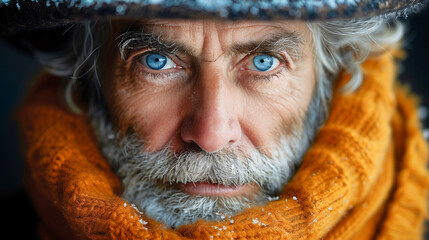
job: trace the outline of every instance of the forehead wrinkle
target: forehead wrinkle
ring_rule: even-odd
[[[217,28],[223,30],[235,29],[240,28],[265,27],[283,28],[285,22],[275,21],[271,21],[268,23],[263,21],[247,20],[232,21],[218,20],[203,20],[203,23],[214,22]],[[200,21],[182,19],[172,21],[163,19],[148,19],[138,22],[142,25],[149,25],[165,27],[180,27],[187,26],[187,28],[196,28],[195,26],[202,31],[203,25]]]
[[[217,23],[209,20],[203,20],[203,42],[201,52],[202,53],[201,58],[201,62],[216,62],[220,57],[224,55],[226,48],[222,40],[221,39],[223,34],[219,31]],[[209,31],[213,29],[215,31]]]
[[[268,22],[260,21],[252,21],[246,20],[244,21],[220,21],[216,23],[217,28],[223,30],[237,29],[258,28],[266,28],[270,29],[270,31],[277,29],[286,30],[285,26],[287,26],[287,22],[272,21]]]
[[[150,23],[144,22],[146,23],[140,23],[140,26],[147,29],[151,29],[153,33],[153,31],[163,32],[169,30],[178,31],[182,30],[186,32],[193,32],[202,33],[204,28],[199,25],[196,26],[189,23],[177,23],[173,24],[169,23],[157,23],[159,22]]]

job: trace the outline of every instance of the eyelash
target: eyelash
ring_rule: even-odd
[[[145,72],[144,71],[142,72],[145,77],[148,77],[154,80],[158,80],[162,78],[163,79],[167,78],[173,74],[170,72],[155,73]]]
[[[257,52],[259,53],[254,53],[243,58],[240,62],[245,61],[247,64],[249,61],[249,59],[253,59],[255,56],[263,54],[271,56],[277,58],[280,62],[279,67],[276,67],[277,71],[267,74],[262,72],[256,73],[248,73],[245,75],[253,79],[245,78],[248,80],[252,80],[256,82],[268,82],[280,76],[284,69],[284,68],[279,70],[280,66],[286,65],[286,70],[289,70],[288,62],[283,56],[275,54],[269,53]],[[153,73],[143,69],[138,71],[145,77],[149,78],[154,81],[157,81],[171,77],[174,75],[174,72],[168,71]],[[165,53],[162,51],[157,51],[149,50],[151,51],[146,51],[134,57],[133,64],[139,65],[138,68],[142,68],[142,63],[140,62],[144,56],[153,53],[158,53],[169,57],[172,55],[169,53]],[[178,65],[180,64],[175,63]],[[255,72],[255,71],[249,70]]]
[[[278,72],[268,75],[257,75],[253,76],[254,80],[259,81],[271,81],[275,78],[279,77],[280,73]]]

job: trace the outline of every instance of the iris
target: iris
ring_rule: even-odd
[[[146,63],[148,67],[155,70],[159,70],[163,68],[166,65],[167,61],[167,57],[160,54],[154,53],[150,53],[152,54],[147,55],[146,59]]]
[[[267,55],[258,55],[253,58],[253,63],[256,69],[260,71],[266,71],[270,69],[273,65],[274,61],[274,57]]]

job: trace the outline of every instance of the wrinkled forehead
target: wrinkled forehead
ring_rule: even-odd
[[[239,34],[253,32],[263,35],[272,32],[299,32],[308,30],[304,21],[293,21],[289,20],[277,21],[253,21],[249,20],[237,21],[203,20],[168,19],[149,19],[143,20],[119,19],[114,21],[114,26],[119,30],[124,30],[128,29],[137,30],[152,31],[155,33],[166,35],[171,34],[173,35],[179,32],[186,32],[202,34],[209,32],[211,30],[221,31],[228,34],[235,33]]]
[[[308,42],[310,34],[307,24],[303,21],[226,21],[204,20],[184,20],[153,19],[149,20],[118,20],[113,22],[114,35],[119,36],[127,36],[126,34],[132,32],[136,37],[136,34],[142,33],[144,37],[150,37],[161,41],[165,43],[183,47],[189,53],[191,52],[197,55],[201,54],[208,49],[218,49],[223,53],[236,51],[241,52],[250,51],[261,44],[269,43],[270,47],[288,42],[303,43]]]

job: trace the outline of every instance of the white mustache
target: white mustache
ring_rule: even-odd
[[[132,135],[121,139],[122,151],[116,159],[121,162],[120,166],[117,170],[117,174],[121,177],[125,177],[130,174],[130,169],[141,178],[140,181],[160,182],[165,184],[182,183],[189,183],[206,182],[222,184],[226,186],[235,186],[249,184],[256,184],[262,188],[266,188],[272,176],[284,176],[282,183],[285,179],[289,178],[295,167],[293,163],[284,159],[270,157],[255,150],[244,151],[243,149],[233,148],[214,153],[209,153],[202,151],[186,151],[178,155],[171,152],[168,147],[156,152],[151,153],[141,152],[143,144]],[[281,156],[278,154],[273,154],[273,156]]]

